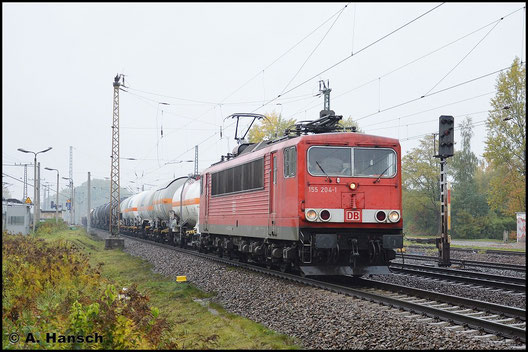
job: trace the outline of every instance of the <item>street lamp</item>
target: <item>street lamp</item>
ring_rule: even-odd
[[[70,203],[70,225],[73,225],[74,223],[74,215],[73,217],[74,211],[74,196],[73,179],[68,177],[62,177],[62,179],[69,180],[69,187],[71,188]]]
[[[58,213],[59,195],[59,170],[46,167],[45,168],[46,170],[53,171],[57,171],[57,184],[56,201],[56,214],[55,218],[56,220],[56,224],[58,224]]]
[[[18,148],[17,150],[24,153],[33,153],[34,155],[34,211],[33,228],[33,232],[35,232],[36,226],[36,221],[40,221],[40,214],[39,207],[40,209],[40,204],[39,200],[37,203],[37,198],[39,190],[38,191],[37,184],[37,154],[46,152],[52,149],[52,147],[48,147],[47,149],[37,152],[29,151],[22,148]]]

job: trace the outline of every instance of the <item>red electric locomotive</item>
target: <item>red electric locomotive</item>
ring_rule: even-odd
[[[388,273],[388,262],[395,257],[395,249],[403,246],[402,228],[401,153],[399,140],[340,130],[338,122],[342,117],[336,115],[330,110],[322,110],[320,120],[298,124],[281,139],[254,144],[244,143],[235,148],[235,152],[203,172],[201,180],[199,227],[199,248],[203,251],[216,251],[221,255],[238,258],[243,261],[250,260],[285,270],[297,270],[304,275],[355,275]]]

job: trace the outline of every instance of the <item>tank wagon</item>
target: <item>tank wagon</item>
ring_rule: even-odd
[[[121,202],[120,207],[122,216],[120,229],[123,233],[157,241],[184,246],[193,233],[197,232],[195,228],[198,223],[199,191],[199,183],[195,183],[198,176],[180,177],[169,181],[160,187],[134,195]]]
[[[242,143],[219,162],[204,170],[200,176],[180,177],[155,190],[143,192],[121,201],[122,232],[176,245],[190,247],[243,261],[248,260],[285,271],[291,270],[306,275],[355,275],[387,273],[389,261],[395,257],[395,249],[403,246],[403,234],[401,176],[401,149],[397,139],[344,131],[337,125],[342,116],[337,116],[330,110],[322,110],[320,120],[299,123],[283,138],[254,144]],[[93,212],[97,224],[107,225],[107,221],[98,221],[98,216],[109,215],[109,209],[103,206]]]

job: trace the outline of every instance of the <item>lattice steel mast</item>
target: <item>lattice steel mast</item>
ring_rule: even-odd
[[[119,232],[120,181],[119,156],[119,91],[121,83],[120,82],[123,78],[123,86],[124,84],[124,76],[121,74],[117,74],[114,79],[113,85],[114,89],[113,100],[113,113],[112,136],[111,174],[110,181],[110,232],[112,236],[118,236]]]
[[[70,150],[69,169],[69,176],[70,196],[70,223],[73,225],[75,223],[74,218],[74,197],[73,176],[73,148],[74,147],[70,146]]]

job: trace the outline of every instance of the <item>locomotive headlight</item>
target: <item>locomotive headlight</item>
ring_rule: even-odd
[[[319,216],[322,221],[329,221],[331,216],[330,212],[327,210],[325,209],[321,211]]]
[[[305,214],[308,221],[315,221],[317,218],[317,212],[315,210],[311,209],[309,210],[307,210]]]
[[[358,188],[358,184],[357,184],[353,182],[349,184],[350,191],[351,190],[356,190]]]
[[[394,223],[399,221],[400,217],[400,215],[398,211],[397,211],[394,210],[389,213],[389,221],[393,222]]]
[[[385,212],[381,210],[379,211],[377,211],[375,216],[377,221],[380,222],[385,222],[387,216]]]

